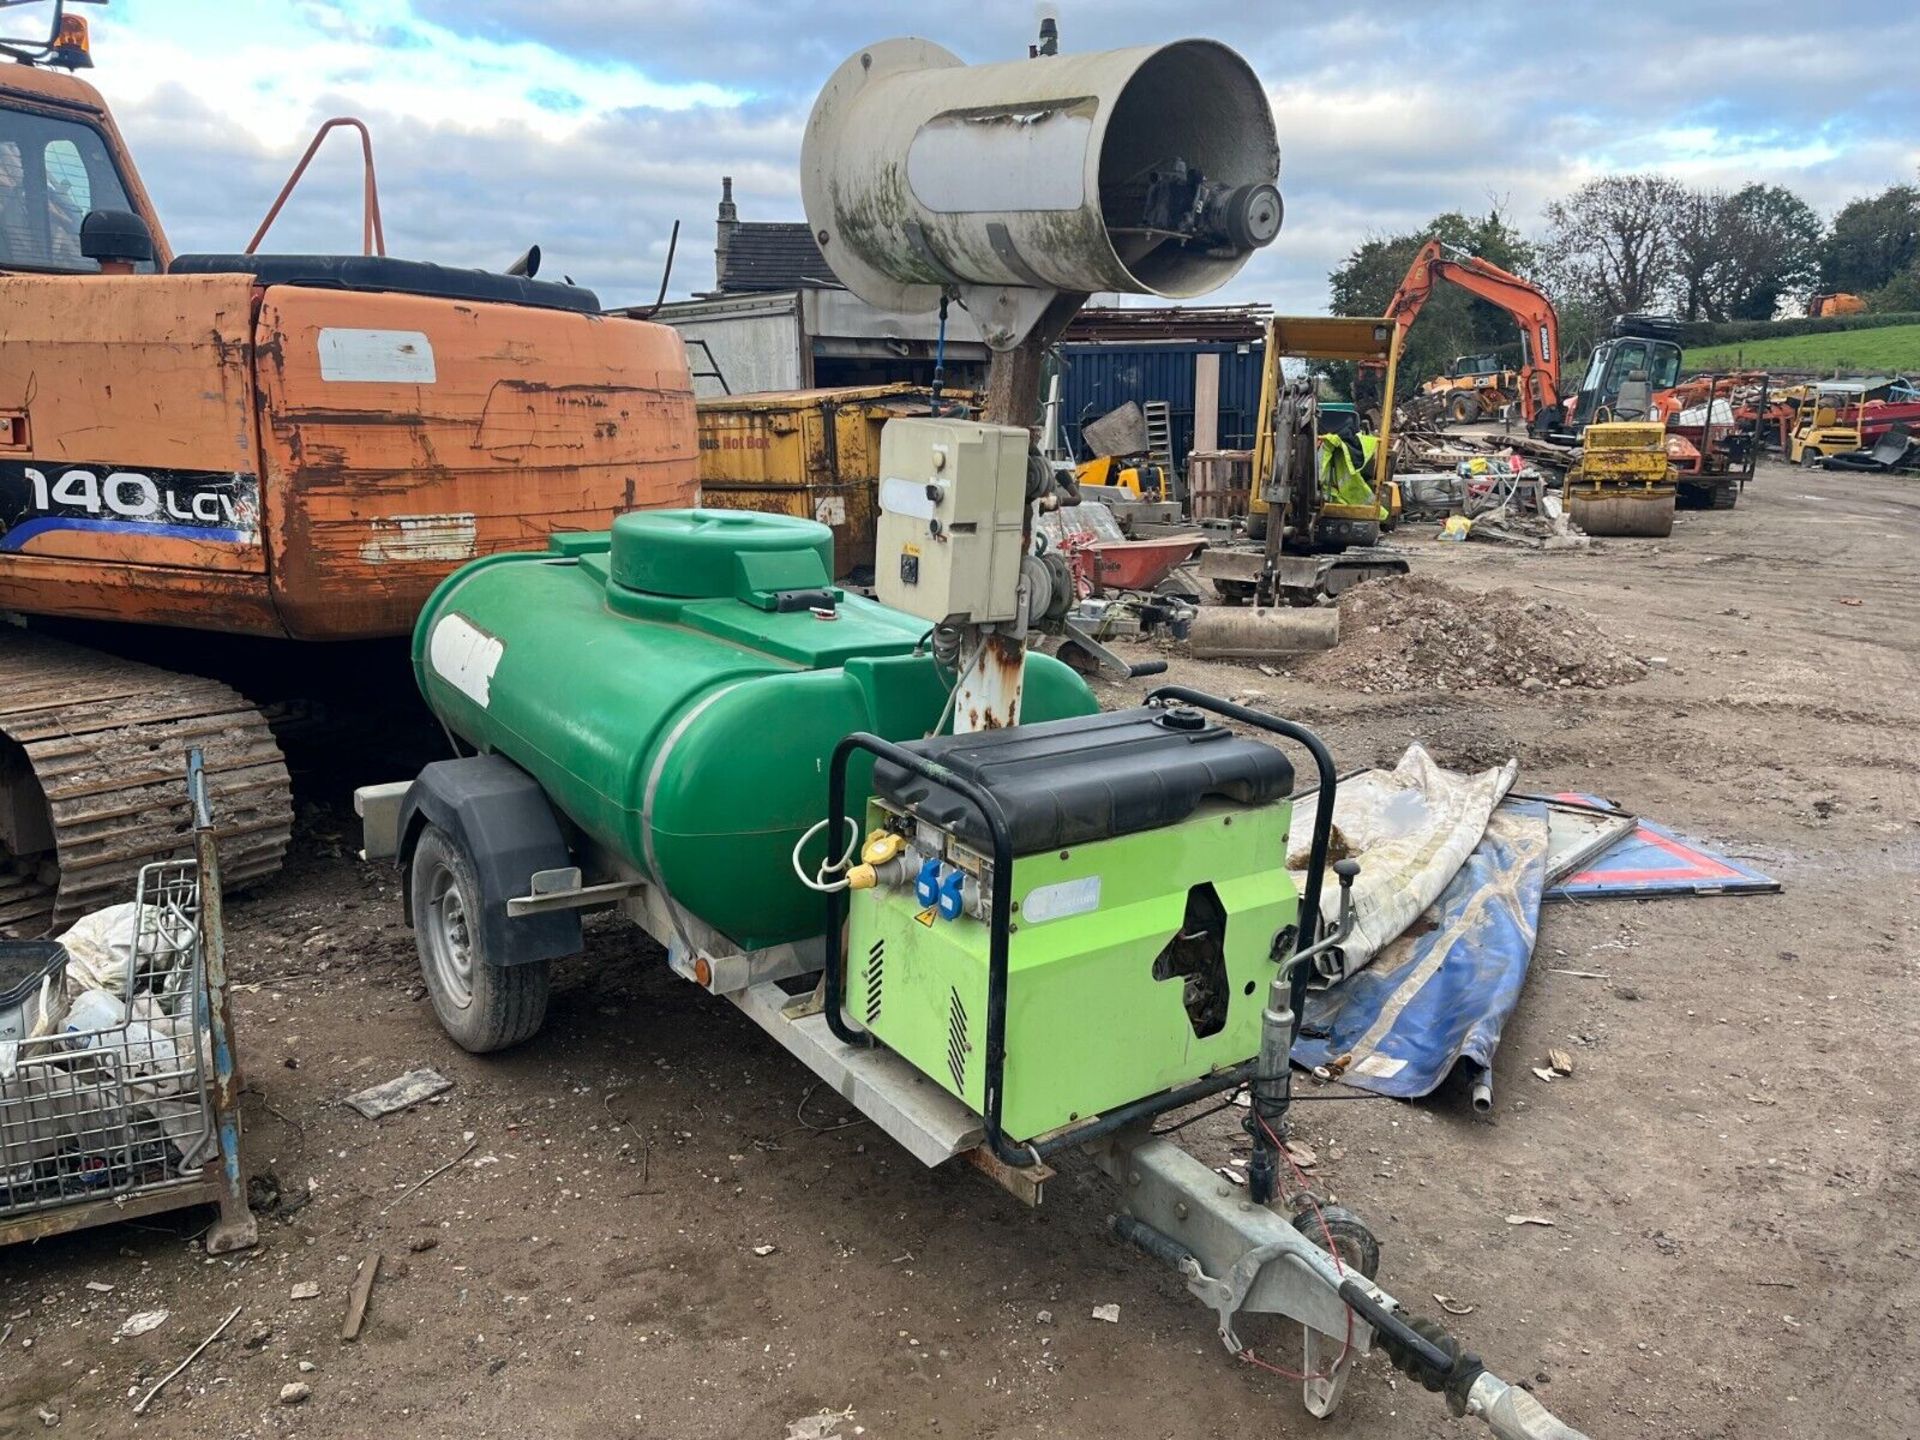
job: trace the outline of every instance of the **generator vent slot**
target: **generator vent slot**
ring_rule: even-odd
[[[965,1061],[968,1048],[968,1015],[956,988],[950,991],[949,1035],[948,1056],[951,1077],[956,1091],[964,1090]]]
[[[1204,1039],[1220,1033],[1225,1028],[1231,1001],[1226,955],[1227,913],[1211,882],[1204,882],[1189,889],[1182,928],[1168,942],[1156,958],[1151,973],[1156,982],[1180,981],[1182,985],[1182,1002],[1195,1038]]]
[[[881,1013],[885,950],[885,939],[875,940],[868,954],[866,970],[866,983],[867,993],[865,1011],[866,1023],[870,1029],[877,1021]]]

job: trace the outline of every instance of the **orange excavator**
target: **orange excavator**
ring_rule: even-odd
[[[432,587],[473,556],[545,546],[550,530],[606,528],[622,509],[693,503],[698,435],[684,347],[670,328],[604,314],[590,290],[533,279],[533,253],[507,273],[449,268],[386,256],[369,141],[359,121],[329,121],[306,154],[334,127],[359,131],[365,162],[362,255],[261,254],[259,244],[305,161],[244,253],[175,255],[103,99],[72,72],[91,65],[86,25],[55,2],[50,35],[1,41],[0,161],[0,710],[0,934],[35,935],[130,894],[139,866],[192,845],[182,779],[188,747],[203,749],[227,876],[240,881],[276,871],[290,839],[291,801],[286,763],[263,714],[234,687],[203,675],[230,636],[319,644],[405,635]]]
[[[1513,373],[1514,394],[1509,398],[1502,392],[1497,404],[1517,401],[1530,430],[1541,433],[1560,416],[1558,319],[1552,304],[1538,286],[1488,261],[1451,248],[1433,238],[1420,248],[1384,313],[1397,326],[1402,342],[1438,283],[1448,281],[1512,315],[1521,335],[1521,363]],[[1472,420],[1490,406],[1482,388],[1455,385],[1442,396],[1445,417],[1459,421]],[[1361,367],[1378,371],[1377,364]]]

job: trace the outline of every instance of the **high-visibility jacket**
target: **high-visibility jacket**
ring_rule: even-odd
[[[1375,499],[1370,474],[1377,451],[1378,436],[1362,434],[1358,438],[1358,464],[1354,454],[1355,446],[1338,434],[1326,433],[1319,436],[1318,483],[1323,503],[1363,507]],[[1386,512],[1382,508],[1380,518],[1386,520]]]

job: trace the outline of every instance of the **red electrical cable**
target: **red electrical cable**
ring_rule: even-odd
[[[1337,1273],[1344,1276],[1345,1268],[1321,1209],[1313,1195],[1303,1172],[1263,1116],[1256,1109],[1254,1116],[1261,1129],[1277,1151],[1286,1161],[1314,1213]],[[1262,1370],[1299,1382],[1331,1380],[1340,1373],[1352,1350],[1353,1310],[1346,1307],[1346,1331],[1341,1352],[1327,1371],[1315,1373],[1296,1372],[1260,1359],[1250,1347],[1242,1348],[1237,1357]]]

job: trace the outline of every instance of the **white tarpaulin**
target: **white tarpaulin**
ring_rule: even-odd
[[[1362,866],[1353,887],[1354,926],[1345,946],[1315,958],[1317,984],[1333,983],[1365,966],[1434,902],[1480,841],[1492,814],[1517,778],[1517,760],[1472,776],[1440,768],[1418,743],[1410,746],[1393,770],[1370,770],[1338,782],[1328,871],[1321,894],[1321,911],[1329,934],[1339,918],[1340,891],[1331,870],[1332,860],[1350,856]],[[1297,885],[1303,886],[1319,797],[1317,793],[1295,802],[1287,862]]]
[[[1673,423],[1688,427],[1699,427],[1708,423],[1708,405],[1698,405],[1680,411],[1675,417]],[[1721,398],[1713,401],[1711,407],[1712,416],[1711,423],[1716,426],[1732,426],[1734,419],[1732,407],[1728,400]]]

